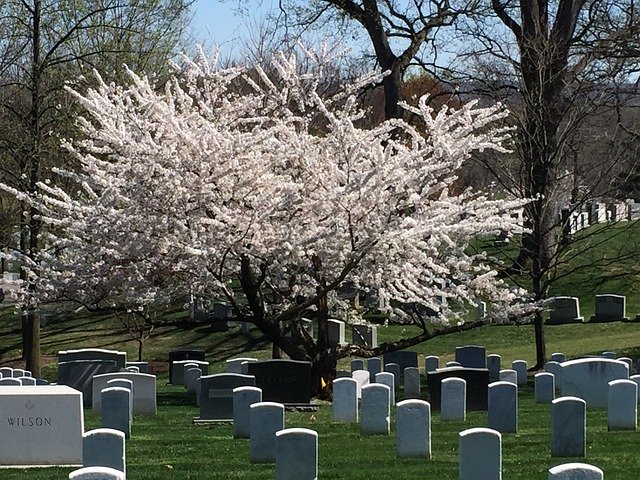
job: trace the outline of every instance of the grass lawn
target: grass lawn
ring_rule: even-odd
[[[157,327],[145,345],[145,357],[158,375],[158,416],[152,417],[136,416],[132,437],[127,443],[128,479],[236,479],[253,480],[274,478],[274,465],[251,465],[248,461],[248,440],[232,440],[231,425],[193,426],[191,421],[198,411],[182,389],[166,385],[168,351],[185,346],[205,349],[212,373],[224,371],[226,359],[238,356],[270,357],[271,347],[254,328],[246,338],[238,330],[213,333],[209,325],[185,322],[186,312],[174,312],[166,323]],[[392,411],[392,434],[388,436],[361,437],[357,426],[332,423],[330,405],[325,402],[316,413],[286,413],[286,427],[305,427],[319,431],[319,478],[359,480],[388,479],[457,479],[458,433],[464,429],[486,425],[486,413],[470,412],[465,422],[441,422],[437,413],[432,416],[432,460],[396,459],[394,451],[394,428]],[[519,433],[503,435],[503,479],[546,479],[548,467],[571,461],[585,461],[603,469],[607,479],[635,479],[640,471],[640,456],[636,453],[640,432],[607,432],[605,411],[589,411],[587,421],[587,459],[552,459],[549,455],[549,406],[534,404],[531,382],[519,395]],[[615,293],[627,296],[627,315],[632,318],[640,311],[639,262],[623,253],[634,245],[633,238],[640,238],[640,226],[631,223],[617,227],[611,239],[600,243],[587,255],[567,259],[567,266],[580,268],[570,276],[560,279],[552,288],[552,294],[580,297],[582,316],[588,319],[593,313],[593,300],[596,293]],[[41,329],[45,379],[56,379],[56,353],[60,350],[85,347],[100,347],[127,351],[129,360],[137,360],[137,346],[117,320],[104,316],[84,313],[52,319]],[[609,350],[636,360],[640,355],[640,323],[583,324],[546,327],[547,352],[565,352],[570,358]],[[423,355],[439,355],[442,363],[453,359],[454,347],[467,344],[485,345],[488,353],[500,353],[504,369],[515,359],[523,359],[532,364],[535,356],[533,326],[487,326],[462,333],[435,338],[413,348]],[[0,310],[0,364],[18,365],[21,346],[19,317],[9,307]],[[70,468],[0,470],[0,479],[66,479]],[[415,326],[379,326],[378,342],[389,341],[412,334]],[[85,411],[85,430],[99,427],[99,419],[90,411]],[[621,260],[612,265],[606,262],[615,254]],[[338,368],[348,368],[349,360],[343,358]]]
[[[251,480],[274,479],[274,465],[253,465],[249,463],[249,440],[233,440],[231,425],[193,426],[190,419],[197,413],[196,406],[189,406],[183,389],[164,385],[164,378],[159,381],[159,408],[157,417],[136,416],[131,438],[127,443],[127,479],[132,480],[240,479]],[[392,433],[387,436],[360,436],[358,424],[338,424],[331,421],[331,406],[325,402],[316,413],[286,412],[285,422],[287,427],[305,427],[319,432],[319,478],[340,480],[403,479],[424,479],[455,480],[458,474],[458,433],[464,429],[488,425],[485,412],[469,412],[465,422],[442,422],[437,412],[432,415],[432,459],[398,459],[395,455],[395,430],[392,411]],[[585,459],[550,457],[550,406],[534,404],[532,382],[519,392],[519,433],[503,435],[503,479],[546,480],[548,467],[572,461],[585,461],[603,469],[607,479],[635,479],[640,471],[640,456],[635,454],[640,435],[636,432],[607,432],[605,410],[589,411],[587,421],[587,455]],[[66,478],[70,468],[50,468],[52,469],[0,470],[0,479],[48,480]],[[99,418],[87,410],[85,420],[87,430],[99,427]]]

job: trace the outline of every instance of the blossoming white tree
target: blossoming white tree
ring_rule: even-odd
[[[311,361],[319,378],[333,379],[337,359],[353,354],[370,356],[413,345],[441,333],[472,328],[480,323],[461,323],[448,305],[474,302],[478,297],[508,306],[515,296],[487,265],[485,255],[468,254],[469,241],[480,235],[517,231],[509,212],[521,203],[490,199],[476,192],[451,193],[456,171],[475,149],[502,150],[508,132],[497,122],[506,115],[500,107],[478,108],[472,103],[455,112],[445,109],[435,114],[422,100],[415,106],[404,105],[418,120],[419,128],[396,119],[367,130],[357,126],[364,113],[359,110],[356,94],[373,76],[359,80],[328,96],[322,94],[323,53],[304,52],[317,63],[314,73],[299,73],[297,56],[278,55],[270,75],[261,69],[220,69],[204,57],[188,63],[161,92],[149,80],[129,72],[129,85],[100,84],[96,90],[74,95],[88,113],[78,120],[85,137],[67,142],[68,150],[81,162],[81,171],[59,171],[78,186],[72,191],[44,184],[37,202],[50,231],[48,252],[40,258],[37,279],[41,299],[63,296],[93,306],[149,309],[183,296],[188,290],[230,302],[239,321],[249,321],[291,358]],[[349,311],[335,293],[346,282],[378,295],[385,309],[420,327],[420,334],[374,348],[351,345],[329,346],[326,319]],[[310,337],[299,325],[300,315],[314,308],[318,319],[317,340]],[[412,316],[395,305],[420,304],[436,314],[428,318]],[[286,333],[295,328],[304,341],[295,345]]]

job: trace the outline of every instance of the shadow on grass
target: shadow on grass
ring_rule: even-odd
[[[157,402],[158,406],[192,406],[196,405],[196,395],[185,392],[159,392],[157,395]]]

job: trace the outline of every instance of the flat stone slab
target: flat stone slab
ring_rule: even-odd
[[[84,417],[81,392],[64,385],[53,386],[3,386],[0,390],[0,466],[82,466],[82,439],[84,431]]]

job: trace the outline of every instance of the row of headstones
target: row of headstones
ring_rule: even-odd
[[[261,402],[261,389],[253,387],[240,387],[233,390],[234,428],[234,438],[250,438],[250,462],[255,463],[276,463],[276,480],[309,480],[317,478],[317,459],[318,437],[316,432],[304,429],[284,429],[284,405],[273,402]],[[460,432],[460,455],[459,462],[460,480],[483,478],[483,480],[501,479],[501,434],[497,429],[475,428]],[[396,413],[396,452],[399,457],[431,457],[431,440],[430,429],[431,415],[429,403],[422,400],[406,400],[399,403]],[[388,434],[390,427],[390,387],[372,384],[363,388],[361,432],[366,435]],[[594,467],[583,464],[572,464],[555,467],[550,470],[550,479],[564,478],[556,475],[582,471],[600,471]],[[288,437],[287,449],[280,445],[284,436]],[[349,384],[350,379],[341,379],[338,383]],[[351,381],[352,397],[356,386]],[[516,389],[514,385],[506,384],[510,389]]]
[[[316,480],[318,475],[318,433],[312,430],[301,428],[285,428],[284,418],[285,406],[279,402],[262,402],[262,390],[256,387],[246,386],[233,389],[233,438],[248,438],[250,443],[250,463],[276,463],[276,480]]]
[[[351,325],[351,338],[353,344],[374,347],[378,346],[377,337],[377,327],[374,325]],[[327,319],[327,328],[328,340],[330,345],[337,345],[346,343],[346,339],[345,335],[346,329],[346,324],[342,321],[334,319]],[[300,319],[300,327],[305,330],[310,337],[314,337],[314,325],[312,320],[304,318]],[[295,330],[292,333],[292,338],[294,342],[301,339],[300,333]]]
[[[591,322],[601,322],[626,321],[630,319],[626,315],[626,297],[622,295],[608,294],[595,295],[595,314],[588,320]],[[560,296],[551,299],[549,307],[550,313],[547,324],[556,325],[575,323],[582,323],[585,319],[580,315],[579,297]]]
[[[640,375],[633,375],[629,380],[621,379],[615,380],[608,382],[608,401],[607,406],[608,430],[637,430],[637,406],[639,399],[638,390],[640,383]],[[555,378],[554,374],[547,372],[542,372],[534,375],[535,395],[535,401],[538,403],[553,403],[555,400]]]
[[[43,379],[37,379],[32,377],[32,373],[29,371],[21,369],[14,369],[10,367],[2,367],[0,370],[0,386],[17,386],[26,385],[30,386],[39,385],[48,385],[47,381]]]

